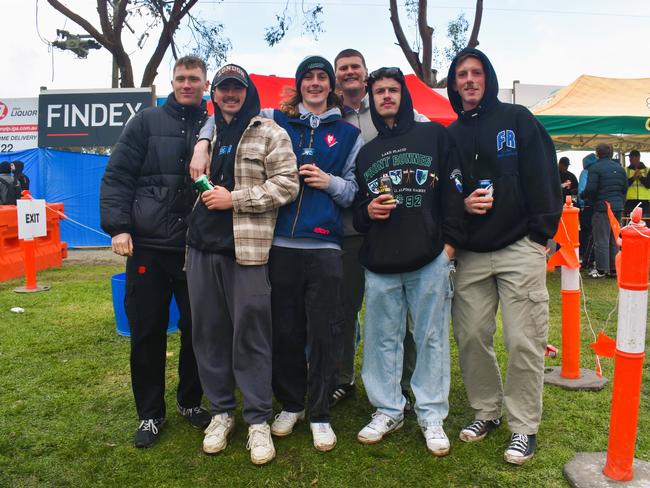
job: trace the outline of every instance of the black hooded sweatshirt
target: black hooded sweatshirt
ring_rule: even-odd
[[[356,163],[356,175],[359,188],[354,204],[354,226],[357,231],[366,234],[359,255],[361,264],[371,271],[379,273],[395,273],[415,271],[435,259],[441,252],[445,243],[460,247],[464,240],[463,217],[462,176],[451,141],[444,127],[437,123],[414,123],[412,100],[403,79],[400,82],[402,90],[400,105],[393,128],[389,128],[376,110],[372,94],[370,98],[370,109],[373,122],[379,133],[377,137],[367,144],[360,150]],[[378,196],[378,179],[385,174],[391,178],[393,194],[398,203],[388,219],[383,221],[370,220],[367,208],[371,200]]]
[[[492,208],[484,215],[465,214],[467,238],[464,248],[477,252],[488,252],[501,249],[528,235],[534,241],[543,245],[555,234],[562,211],[561,190],[553,142],[543,127],[524,106],[500,102],[497,98],[498,86],[496,74],[488,58],[478,49],[466,48],[457,55],[450,67],[448,77],[448,97],[459,119],[447,127],[459,150],[465,182],[464,193],[466,197],[477,188],[478,180],[490,179],[494,187],[494,200]],[[474,110],[464,111],[460,95],[455,89],[455,72],[458,58],[470,53],[482,61],[485,74],[485,92],[479,105]]]
[[[258,93],[254,84],[246,72],[248,83],[245,100],[240,110],[229,123],[226,122],[217,104],[214,102],[214,113],[216,129],[216,141],[213,147],[210,171],[210,179],[212,183],[232,191],[235,185],[234,176],[234,168],[237,149],[240,139],[250,123],[251,119],[260,114],[260,101]],[[206,207],[200,197],[188,219],[188,243],[191,247],[207,252],[226,254],[235,257],[235,250],[233,228],[233,209],[221,210],[211,210]]]

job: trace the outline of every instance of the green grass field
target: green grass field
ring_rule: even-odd
[[[38,273],[39,283],[52,285],[49,292],[26,295],[15,294],[12,290],[23,282],[16,280],[0,284],[0,487],[81,487],[94,486],[209,487],[304,486],[333,487],[446,487],[544,487],[567,486],[561,468],[578,451],[606,451],[612,383],[601,392],[569,392],[547,385],[544,395],[544,414],[535,458],[522,468],[507,465],[501,457],[509,435],[504,428],[475,446],[458,441],[459,430],[471,417],[457,364],[456,349],[452,347],[451,409],[445,428],[453,444],[450,456],[439,459],[429,456],[414,416],[408,416],[405,427],[376,446],[363,446],[356,441],[356,433],[368,420],[373,410],[361,389],[356,398],[343,402],[332,411],[332,423],[339,439],[336,449],[328,454],[315,451],[307,424],[301,423],[292,436],[275,441],[278,457],[267,467],[254,467],[245,448],[247,430],[238,411],[236,434],[224,453],[210,458],[201,452],[202,433],[192,429],[174,411],[179,334],[169,336],[167,380],[168,421],[159,443],[149,450],[135,450],[131,441],[137,422],[130,386],[128,340],[115,334],[109,276],[123,270],[117,265],[65,265],[61,268]],[[602,329],[616,301],[617,289],[614,280],[585,281],[589,313],[596,330]],[[635,457],[650,462],[649,367],[646,361]],[[550,307],[550,343],[561,347],[559,274],[549,275]],[[593,370],[596,364],[588,346],[591,337],[583,316],[582,345],[582,366]],[[612,378],[613,360],[602,359],[604,376]],[[616,333],[616,312],[604,331],[613,338]],[[8,310],[15,305],[25,308],[25,314],[14,314]],[[500,339],[498,352],[503,365],[507,359]],[[560,357],[546,360],[550,366],[560,364]]]

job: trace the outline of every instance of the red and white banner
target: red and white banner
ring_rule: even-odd
[[[35,148],[37,147],[38,137],[38,97],[32,98],[0,98],[0,153],[11,152]]]

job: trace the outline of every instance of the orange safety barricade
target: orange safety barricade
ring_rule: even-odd
[[[15,205],[0,205],[0,282],[24,276],[25,272],[24,259],[24,253],[22,247],[22,242],[18,238],[17,209]],[[63,265],[61,260],[67,256],[67,243],[61,242],[60,231],[60,216],[56,211],[63,213],[64,203],[48,203],[46,207],[46,216],[47,236],[35,238],[36,271]]]

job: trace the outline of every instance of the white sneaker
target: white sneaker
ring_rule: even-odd
[[[357,438],[362,444],[374,444],[380,442],[386,434],[393,432],[402,427],[404,422],[403,417],[399,419],[394,419],[378,411],[376,411],[372,416],[370,423],[368,424],[358,433]]]
[[[234,429],[235,422],[234,417],[225,413],[224,413],[213,416],[209,425],[204,432],[206,434],[203,441],[203,451],[208,454],[215,454],[224,450],[227,446],[228,438]]]
[[[250,451],[251,458],[251,462],[256,465],[261,465],[266,464],[273,460],[276,454],[271,435],[271,431],[269,425],[266,423],[256,424],[249,426],[247,447]]]
[[[271,426],[271,433],[276,436],[283,437],[292,433],[293,429],[297,422],[305,418],[305,411],[303,410],[299,412],[288,412],[283,410],[276,416],[274,421]]]
[[[450,442],[442,426],[440,425],[427,425],[422,427],[422,432],[425,438],[427,447],[430,453],[437,457],[446,456],[450,451]]]
[[[310,423],[310,428],[312,432],[314,446],[317,450],[325,452],[332,450],[336,446],[337,440],[336,436],[330,424],[331,423]]]

